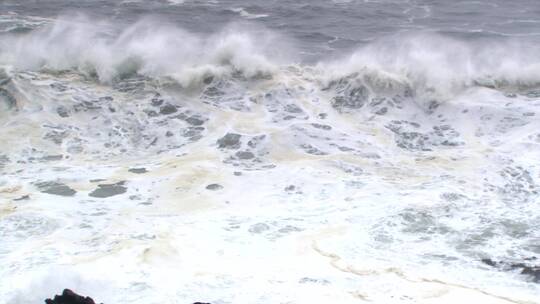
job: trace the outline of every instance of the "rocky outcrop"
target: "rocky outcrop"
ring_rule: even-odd
[[[46,299],[45,302],[47,304],[95,304],[94,300],[92,298],[79,295],[69,289],[64,289],[62,293],[62,295],[55,295],[54,299]],[[210,304],[212,303],[200,302],[196,302],[192,304]]]
[[[531,262],[537,261],[537,257],[530,257],[528,258],[524,258],[525,262],[515,262],[495,261],[491,259],[487,258],[481,260],[484,264],[504,270],[516,271],[517,269],[521,274],[526,275],[530,277],[534,283],[540,283],[540,265],[532,265]]]
[[[64,289],[62,293],[62,295],[55,295],[54,299],[46,299],[45,302],[47,304],[95,304],[94,300],[92,298],[79,295],[75,293],[69,289]]]

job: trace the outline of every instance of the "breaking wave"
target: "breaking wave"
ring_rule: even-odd
[[[147,18],[123,28],[105,21],[95,21],[83,16],[72,18],[63,17],[27,33],[5,35],[0,41],[0,63],[21,70],[37,70],[53,72],[74,70],[105,84],[110,84],[129,77],[142,76],[150,79],[172,81],[183,87],[202,87],[214,78],[239,81],[281,78],[288,78],[292,75],[317,83],[322,91],[336,86],[363,93],[359,95],[399,94],[414,97],[418,102],[449,99],[472,87],[484,87],[511,92],[534,89],[540,85],[540,46],[524,39],[488,40],[466,41],[435,34],[419,33],[384,37],[358,49],[350,54],[331,59],[322,58],[315,64],[303,62],[295,50],[293,41],[275,32],[245,23],[233,24],[214,34],[196,34],[151,18]]]
[[[105,22],[92,22],[84,16],[74,19],[62,18],[42,28],[37,29],[26,35],[13,36],[1,41],[1,62],[13,65],[20,69],[49,69],[54,71],[74,69],[97,78],[102,82],[109,83],[116,79],[136,74],[152,77],[172,77],[184,85],[201,80],[208,75],[229,76],[239,72],[247,77],[271,74],[276,68],[274,63],[286,57],[287,47],[277,34],[265,31],[264,35],[258,35],[256,30],[251,31],[239,30],[240,25],[231,25],[219,33],[207,36],[196,35],[170,25],[163,24],[151,19],[145,19],[119,31],[112,25]]]
[[[430,32],[384,37],[335,58],[322,57],[311,63],[296,54],[294,41],[275,32],[246,23],[233,24],[214,34],[193,33],[155,19],[145,19],[127,27],[82,16],[72,18],[64,17],[32,29],[0,34],[0,137],[5,143],[0,154],[0,217],[0,264],[0,272],[9,284],[0,285],[0,295],[14,303],[36,302],[67,286],[110,303],[167,302],[172,298],[191,303],[199,300],[224,303],[317,302],[331,302],[352,295],[350,304],[361,298],[382,304],[403,299],[414,303],[465,301],[519,303],[538,299],[537,276],[540,232],[538,208],[540,149],[540,46],[524,39],[468,41]],[[253,282],[253,295],[237,299],[235,290],[246,290],[245,282]]]

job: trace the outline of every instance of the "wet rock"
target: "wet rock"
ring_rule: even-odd
[[[166,115],[171,114],[177,112],[177,108],[173,105],[169,104],[167,104],[161,107],[159,113],[163,115]]]
[[[40,190],[40,192],[54,195],[65,196],[74,196],[76,193],[76,191],[64,184],[56,182],[39,182],[41,183],[36,183],[36,185]]]
[[[218,147],[224,149],[222,148],[231,149],[239,149],[241,144],[240,141],[241,135],[239,134],[231,133],[227,133],[225,136],[217,140]]]
[[[147,172],[146,168],[130,168],[128,171],[132,173],[139,174],[147,173],[148,171]]]
[[[62,293],[62,295],[55,295],[54,299],[46,299],[45,302],[47,304],[95,304],[94,300],[92,298],[79,295],[69,289],[64,289]]]
[[[99,184],[97,189],[96,189],[90,193],[89,192],[89,196],[99,198],[106,198],[122,194],[126,192],[128,188],[124,186],[126,181],[122,181],[117,183],[111,184]]]
[[[206,186],[206,189],[208,190],[217,191],[215,190],[220,190],[224,188],[222,185],[218,184],[210,184]]]
[[[532,265],[528,265],[524,263],[510,263],[509,266],[511,270],[520,270],[520,274],[526,275],[532,278],[532,281],[536,283],[540,283],[540,266]]]
[[[522,269],[521,274],[527,275],[532,277],[533,282],[538,283],[540,283],[540,267],[534,267],[524,266]]]
[[[21,201],[30,199],[30,196],[28,195],[24,195],[24,196],[14,199],[14,201]]]
[[[534,283],[540,283],[540,265],[533,265],[529,263],[522,263],[499,261],[495,261],[489,258],[485,258],[480,261],[489,266],[499,268],[500,270],[511,271],[519,270],[521,275],[525,275],[531,278]],[[535,257],[530,257],[523,259],[528,262],[536,261],[538,259]]]

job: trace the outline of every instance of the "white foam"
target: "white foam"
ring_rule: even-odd
[[[120,30],[118,35],[110,33],[115,27],[105,22],[91,21],[82,15],[76,18],[61,18],[52,24],[22,37],[14,37],[10,39],[3,39],[0,48],[0,62],[14,65],[20,69],[37,69],[44,68],[57,70],[76,69],[90,74],[95,73],[102,82],[110,82],[123,74],[137,72],[151,77],[170,76],[176,78],[184,85],[208,75],[222,75],[229,76],[236,72],[242,72],[247,78],[262,74],[271,74],[275,69],[275,63],[286,59],[288,51],[282,39],[276,34],[266,30],[253,31],[233,25],[216,34],[207,37],[194,35],[179,28],[165,25],[146,19]]]
[[[10,94],[19,91],[20,108],[2,113],[0,135],[7,143],[0,153],[0,241],[8,246],[0,248],[0,298],[12,303],[35,303],[69,288],[105,303],[192,303],[198,301],[217,303],[337,302],[350,303],[366,300],[378,303],[535,303],[540,291],[526,276],[483,265],[481,258],[518,260],[534,254],[538,232],[536,200],[540,159],[539,121],[540,99],[517,94],[505,96],[504,92],[473,84],[477,77],[493,73],[518,84],[534,84],[533,70],[520,55],[499,68],[488,58],[479,62],[467,44],[450,40],[456,47],[447,49],[416,38],[394,51],[387,41],[360,50],[348,60],[314,66],[278,64],[251,33],[229,30],[205,38],[175,28],[144,21],[106,38],[101,33],[112,26],[62,21],[40,32],[11,40],[28,60],[4,49],[2,60],[18,67],[9,71],[10,84],[4,87]],[[360,108],[336,108],[336,96],[355,98],[360,86],[368,86],[368,99]],[[77,191],[72,197],[62,197],[40,192],[38,181],[56,181]],[[408,88],[428,93],[431,87],[447,100],[430,109],[417,100],[418,95],[404,95]],[[104,199],[88,195],[102,184],[109,184],[125,181],[126,193]],[[193,81],[190,72],[203,79],[207,72],[220,76],[189,90],[155,80],[173,76],[185,85]],[[190,141],[181,135],[194,129],[181,116],[199,115],[202,122],[201,139]],[[123,70],[130,55],[139,74],[155,77],[111,81]],[[240,134],[239,149],[219,147],[218,140],[228,133]],[[75,67],[83,72],[91,62],[102,84],[75,71],[60,73],[55,69]],[[153,99],[177,106],[175,114],[151,116],[148,110],[160,112]],[[255,158],[239,160],[235,153],[249,149]],[[117,87],[130,81],[137,85],[135,89],[122,91]],[[59,105],[69,109],[67,118],[56,113]],[[522,75],[502,75],[523,65]],[[145,167],[146,173],[135,174],[127,169]],[[76,137],[81,150],[69,150]],[[84,101],[99,108],[77,108]],[[48,66],[50,70],[20,71]],[[271,73],[271,77],[257,77],[259,73]]]
[[[324,70],[330,70],[329,77],[338,78],[354,73],[369,74],[376,74],[383,78],[405,81],[420,94],[427,94],[436,99],[449,99],[469,87],[479,85],[498,87],[503,88],[507,87],[514,88],[538,86],[540,82],[540,58],[537,44],[523,40],[491,41],[462,41],[433,34],[406,34],[398,36],[387,37],[372,43],[356,51],[348,59],[322,65]]]

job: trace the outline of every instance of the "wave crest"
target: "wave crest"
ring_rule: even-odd
[[[385,89],[398,86],[406,90],[412,89],[418,98],[431,99],[447,99],[471,87],[480,86],[504,90],[524,90],[540,86],[540,46],[532,41],[515,40],[495,41],[465,41],[434,34],[418,34],[387,37],[359,49],[347,58],[320,64],[319,68],[326,71],[322,81],[328,84],[357,75],[372,88]]]
[[[140,21],[124,29],[118,29],[106,22],[94,22],[86,17],[80,16],[74,19],[61,18],[50,24],[24,35],[16,35],[0,40],[0,62],[22,69],[42,69],[61,70],[76,69],[91,76],[97,77],[101,82],[110,83],[116,79],[136,74],[152,77],[171,77],[186,86],[199,82],[208,76],[228,76],[239,73],[247,77],[252,77],[272,74],[277,68],[277,64],[287,58],[290,47],[275,33],[261,29],[247,30],[240,25],[232,25],[213,35],[197,35],[173,26],[163,24],[148,18]],[[264,35],[259,34],[264,30]]]
[[[367,94],[374,96],[389,94],[415,97],[418,102],[449,99],[472,87],[485,87],[508,91],[519,91],[540,87],[540,44],[522,39],[474,40],[452,38],[438,34],[407,34],[385,37],[358,49],[350,55],[333,61],[321,61],[315,65],[303,64],[293,66],[294,50],[291,41],[274,32],[245,23],[231,25],[219,32],[210,35],[194,34],[180,28],[148,18],[124,28],[102,21],[94,21],[82,16],[74,18],[62,18],[28,33],[7,35],[0,39],[0,64],[11,65],[19,69],[44,69],[52,71],[77,70],[104,83],[111,83],[136,75],[156,79],[172,80],[184,87],[204,87],[206,80],[219,78],[236,79],[263,79],[301,76],[302,81],[316,82],[323,91],[332,87],[340,93],[361,97]]]

